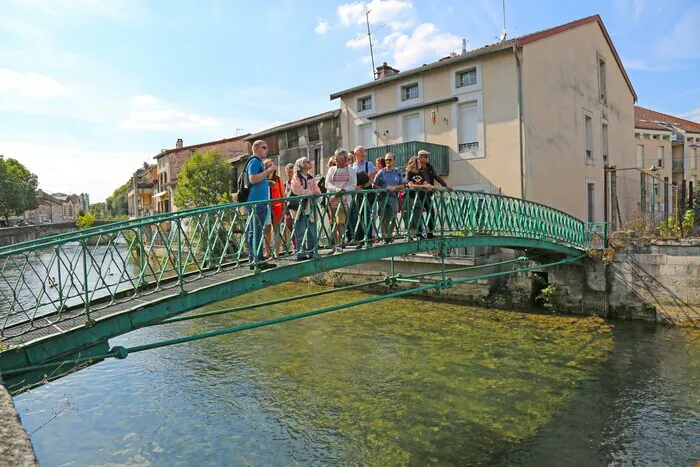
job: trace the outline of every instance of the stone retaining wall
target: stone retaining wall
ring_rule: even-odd
[[[11,397],[4,386],[0,383],[0,466],[24,467],[39,466],[38,462],[36,458],[28,435],[21,423]]]

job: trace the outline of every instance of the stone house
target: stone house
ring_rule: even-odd
[[[197,151],[203,152],[218,151],[220,155],[229,160],[244,155],[249,151],[245,139],[249,134],[240,136],[188,146],[184,146],[182,138],[177,140],[175,148],[161,151],[161,153],[155,156],[157,169],[157,175],[156,182],[153,186],[154,211],[158,213],[169,212],[177,210],[174,201],[177,183],[177,175],[186,161]]]
[[[127,195],[128,213],[129,217],[139,217],[148,216],[156,212],[153,187],[158,183],[157,164],[152,164],[144,163],[144,165],[133,174],[130,183],[130,188]]]

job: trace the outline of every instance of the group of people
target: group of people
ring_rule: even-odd
[[[432,239],[435,223],[434,216],[427,216],[427,225],[422,225],[422,210],[429,209],[436,181],[449,190],[448,184],[436,173],[429,160],[430,152],[421,150],[407,162],[405,179],[396,167],[396,157],[390,152],[373,162],[366,160],[365,148],[359,146],[351,153],[340,147],[330,159],[326,173],[318,182],[310,172],[313,167],[308,158],[303,157],[285,166],[287,181],[283,182],[277,174],[277,168],[273,160],[267,157],[268,148],[264,139],[253,142],[252,155],[245,167],[245,180],[249,189],[248,202],[259,202],[246,207],[251,218],[246,235],[250,268],[254,270],[254,259],[258,260],[258,267],[263,270],[277,267],[267,259],[279,256],[282,242],[272,242],[272,236],[279,237],[282,225],[286,226],[286,231],[295,233],[291,239],[298,261],[312,258],[316,249],[316,225],[321,219],[315,205],[306,198],[298,200],[274,201],[277,199],[308,195],[321,195],[324,191],[335,195],[328,197],[330,224],[334,227],[330,237],[336,251],[342,251],[344,243],[356,243],[360,248],[363,240],[391,242],[400,205],[408,206],[411,212],[407,212],[409,236],[414,237],[419,234]],[[408,192],[408,203],[400,203],[406,187],[414,189]],[[379,217],[379,229],[374,226],[374,215]],[[360,190],[383,189],[381,193]],[[276,251],[269,251],[274,244]]]

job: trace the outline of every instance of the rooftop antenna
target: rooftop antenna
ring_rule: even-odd
[[[235,130],[236,134],[236,138],[238,136],[239,132],[239,130],[242,134],[243,130],[242,128],[236,128]]]
[[[372,71],[373,77],[375,80],[377,76],[376,71],[374,60],[373,50],[373,46],[371,37],[371,33],[369,19],[369,15],[371,10],[368,9],[366,12],[366,18],[369,42],[371,56],[372,66]]]
[[[505,41],[507,37],[506,24],[506,4],[505,0],[502,0],[503,23],[503,28],[501,34],[498,38],[501,41]]]

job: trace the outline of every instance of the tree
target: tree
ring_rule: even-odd
[[[130,181],[125,183],[114,191],[112,195],[106,199],[106,215],[111,218],[128,215],[128,193],[131,183]]]
[[[107,217],[106,212],[106,204],[107,203],[103,202],[96,203],[90,204],[89,209],[89,213],[93,215],[97,219],[103,220]]]
[[[0,215],[6,219],[11,215],[19,215],[28,210],[37,208],[36,197],[36,192],[38,185],[38,179],[36,175],[32,173],[22,164],[18,161],[11,158],[6,160],[0,154]]]
[[[175,204],[181,208],[188,208],[218,204],[230,191],[232,171],[231,166],[216,150],[205,153],[195,152],[192,156],[183,166],[177,176],[178,180],[177,190],[175,194]]]
[[[78,218],[76,222],[76,226],[80,229],[85,229],[91,227],[96,220],[94,215],[90,213],[87,213],[81,209],[78,214]]]

